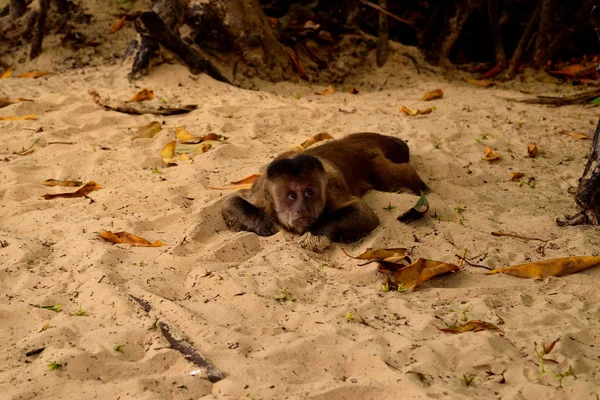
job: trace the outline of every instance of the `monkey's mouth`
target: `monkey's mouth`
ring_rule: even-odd
[[[311,218],[301,218],[294,220],[290,229],[299,234],[302,234],[308,231],[313,225],[316,221],[315,219]]]

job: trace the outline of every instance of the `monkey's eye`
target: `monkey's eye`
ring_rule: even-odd
[[[297,199],[297,194],[294,192],[289,192],[288,194],[288,198],[293,201]]]
[[[306,191],[305,189],[304,196],[307,198],[313,197],[314,193],[311,189],[307,189]]]

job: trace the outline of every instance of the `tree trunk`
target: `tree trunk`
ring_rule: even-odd
[[[379,12],[379,38],[377,48],[377,63],[378,67],[382,67],[386,62],[388,58],[389,52],[389,37],[388,16],[382,12]],[[387,10],[388,3],[387,0],[380,0],[379,3],[380,7]]]
[[[13,20],[20,17],[25,14],[25,13],[27,9],[25,0],[11,0],[10,3],[10,13],[11,17]]]
[[[30,61],[38,57],[42,50],[42,45],[43,39],[45,35],[46,29],[46,22],[49,5],[49,0],[39,0],[39,9],[35,11],[36,17],[36,22],[33,27],[33,34],[31,42],[30,55]]]

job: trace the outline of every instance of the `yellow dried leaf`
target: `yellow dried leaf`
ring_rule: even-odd
[[[425,93],[421,99],[421,101],[427,101],[439,98],[441,98],[444,94],[443,90],[439,89],[438,89]]]
[[[457,265],[442,262],[420,258],[413,263],[392,273],[391,278],[395,284],[400,285],[405,289],[412,290],[419,285],[428,280],[438,275],[459,270]]]
[[[234,181],[231,182],[231,184],[235,185],[252,184],[257,178],[261,176],[260,174],[253,174],[240,180]]]
[[[4,116],[6,117],[0,116],[0,120],[10,121],[25,120],[36,120],[36,118],[37,118],[35,114],[29,114],[31,115],[13,116]]]
[[[133,139],[149,138],[153,138],[162,130],[162,126],[160,122],[156,121],[153,121],[148,124],[141,126],[137,129],[137,135]]]
[[[528,157],[532,157],[531,158],[535,157],[538,153],[536,143],[529,143],[527,149]]]
[[[369,260],[384,260],[393,262],[390,258],[398,257],[404,259],[407,249],[405,248],[389,248],[383,249],[370,250],[363,253],[357,256],[353,256],[349,254],[343,249],[342,249],[345,254],[349,257],[354,259]]]
[[[120,19],[115,22],[109,31],[108,34],[112,34],[118,31],[123,27],[126,20],[126,16],[122,16]]]
[[[335,88],[334,90],[333,86],[329,85],[325,90],[318,92],[314,92],[314,94],[319,95],[329,95],[335,93]]]
[[[568,135],[572,137],[576,140],[591,140],[591,137],[583,133],[569,131],[567,130],[563,130],[557,133],[561,134],[565,134]]]
[[[163,148],[160,153],[161,158],[165,165],[169,165],[171,161],[175,154],[176,146],[176,141],[172,141],[163,147]]]
[[[500,81],[483,80],[467,79],[467,82],[479,87],[488,87],[500,84]]]
[[[185,129],[181,127],[177,127],[175,131],[177,140],[181,141],[182,142],[188,141],[195,138],[200,140],[201,142],[201,138],[196,137],[190,133]]]
[[[52,74],[54,74],[53,72],[39,71],[35,71],[33,72],[29,72],[18,75],[16,78],[33,78],[35,79],[44,76]]]
[[[0,79],[4,79],[9,78],[12,74],[12,69],[7,69],[9,70],[5,70],[0,77]]]
[[[196,146],[195,151],[196,154],[202,154],[206,152],[212,148],[212,144],[211,143],[203,142]]]
[[[295,149],[298,151],[302,151],[315,144],[318,142],[330,139],[333,139],[333,136],[325,132],[323,132],[315,135],[305,141]]]
[[[600,264],[600,256],[580,256],[578,257],[573,257],[552,259],[501,268],[497,268],[486,273],[487,274],[503,273],[523,278],[543,279],[549,276],[557,277],[578,272]]]
[[[146,100],[150,100],[154,98],[154,94],[153,90],[147,89],[143,89],[137,93],[133,96],[131,97],[130,101],[133,102],[140,102]]]
[[[510,175],[510,181],[513,181],[522,177],[525,175],[523,172],[511,172]]]
[[[160,241],[149,242],[149,241],[143,238],[129,233],[124,231],[115,233],[105,230],[104,230],[101,235],[102,238],[110,242],[118,244],[129,244],[134,246],[147,247],[157,247],[166,246],[166,244]]]
[[[400,110],[402,112],[410,116],[430,114],[433,110],[432,106],[424,109],[411,109],[403,106]]]
[[[84,197],[93,191],[99,190],[103,188],[96,183],[92,181],[90,181],[76,191],[69,193],[49,194],[42,196],[44,199],[49,200],[59,198],[73,198]]]
[[[55,186],[76,187],[83,185],[83,183],[79,181],[68,181],[52,179],[48,179],[43,182],[43,185],[52,187]]]
[[[33,102],[33,100],[22,98],[17,98],[13,100],[6,98],[0,98],[0,108],[6,107],[6,106],[20,102],[25,102],[25,101],[29,102]]]
[[[486,147],[484,151],[484,155],[483,160],[490,161],[498,160],[501,157],[499,153],[498,153],[494,150],[488,147]]]

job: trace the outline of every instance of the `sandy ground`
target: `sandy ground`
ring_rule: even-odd
[[[247,91],[216,82],[203,75],[192,77],[183,65],[161,65],[134,87],[125,79],[129,65],[107,65],[67,71],[38,79],[1,79],[0,97],[34,99],[0,109],[0,116],[37,114],[36,121],[0,121],[0,238],[5,246],[0,249],[0,391],[9,399],[58,398],[182,399],[195,398],[313,399],[406,398],[596,399],[599,393],[600,349],[596,338],[600,329],[600,270],[592,269],[567,277],[536,281],[504,276],[486,276],[483,269],[466,266],[459,272],[433,279],[411,292],[383,292],[383,276],[371,265],[361,267],[341,251],[357,254],[369,248],[409,247],[413,256],[455,263],[465,248],[471,262],[497,267],[556,257],[599,254],[600,234],[594,227],[558,228],[554,218],[577,211],[568,189],[577,185],[591,143],[556,133],[564,129],[591,134],[598,117],[597,109],[581,106],[554,108],[509,102],[503,98],[525,98],[519,89],[538,94],[567,94],[571,87],[528,80],[494,88],[480,89],[461,80],[417,69],[398,51],[384,69],[367,68],[366,74],[345,85],[359,87],[360,95],[341,93],[317,97],[307,83],[262,84],[262,91]],[[417,200],[413,195],[371,192],[365,198],[382,222],[370,236],[351,245],[337,245],[321,255],[300,249],[292,236],[281,233],[269,238],[228,231],[220,217],[219,202],[227,192],[210,189],[254,173],[277,154],[322,131],[337,137],[362,130],[403,137],[411,147],[413,164],[431,188],[429,216],[406,225],[395,218]],[[92,88],[113,99],[127,99],[144,86],[169,103],[198,104],[198,110],[177,117],[134,116],[100,109],[86,92]],[[198,136],[213,132],[227,136],[226,143],[175,167],[165,168],[158,153],[173,137],[177,125]],[[214,385],[201,374],[190,376],[197,367],[171,348],[155,324],[158,319],[177,329],[227,377]],[[41,183],[48,178],[94,181],[104,187],[87,198],[44,200],[40,196],[73,189],[44,187]],[[158,249],[109,244],[98,236],[104,230],[129,232],[168,244]],[[505,331],[504,338],[491,331],[453,335],[435,328],[462,322],[464,316],[491,322]],[[536,380],[540,368],[533,344],[549,343],[559,338],[546,369],[556,373],[572,368],[576,375],[559,380],[549,373]],[[166,127],[153,139],[132,140],[137,128],[156,119]],[[541,253],[540,242],[490,236],[496,230],[549,240]],[[421,108],[435,105],[431,115],[409,117],[399,113],[399,106]],[[418,100],[425,91],[442,88],[445,96],[428,104]],[[496,149],[503,157],[494,163],[481,160],[486,145]],[[287,289],[298,301],[276,302],[281,289]],[[525,172],[524,183],[508,181],[511,170]],[[537,142],[539,156],[525,158],[528,143]],[[12,154],[38,140],[33,153],[23,156]],[[367,325],[343,318],[350,311],[368,321]],[[148,314],[131,296],[146,300],[153,308]],[[59,313],[31,305],[62,305]],[[27,70],[49,67],[44,57]],[[25,356],[29,350],[46,347],[39,355]],[[64,366],[50,371],[50,361]],[[365,62],[368,67],[374,62],[372,53]],[[81,307],[88,315],[74,316]]]

